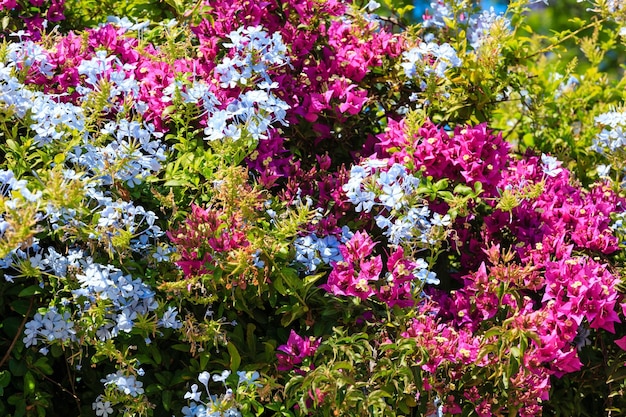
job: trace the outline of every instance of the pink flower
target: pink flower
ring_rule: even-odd
[[[623,337],[619,339],[615,340],[615,342],[622,350],[626,351],[626,336]]]
[[[301,364],[305,358],[312,357],[319,346],[322,340],[309,337],[305,338],[300,336],[292,329],[287,343],[278,347],[276,355],[278,360],[278,364],[277,369],[280,371],[288,371],[292,369],[297,365]]]
[[[0,10],[12,10],[16,8],[17,7],[17,3],[16,0],[0,0]]]

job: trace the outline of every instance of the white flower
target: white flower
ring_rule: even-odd
[[[542,170],[547,176],[554,177],[558,176],[561,171],[562,173],[562,168],[560,168],[561,162],[554,157],[549,156],[543,153],[541,157],[542,165]]]

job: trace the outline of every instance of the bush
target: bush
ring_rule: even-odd
[[[1,329],[0,410],[3,415],[190,416],[381,416],[624,415],[626,336],[623,283],[625,219],[623,138],[626,116],[622,70],[614,64],[626,41],[626,9],[617,2],[598,1],[561,31],[546,36],[530,27],[532,1],[512,1],[504,15],[462,1],[433,2],[419,23],[407,22],[412,7],[405,2],[265,1],[71,2],[60,1],[0,2],[3,13],[0,58],[0,302]],[[566,62],[560,55],[574,44],[581,50]]]

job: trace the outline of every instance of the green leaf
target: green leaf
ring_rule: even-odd
[[[48,357],[41,357],[35,362],[34,367],[36,368],[46,375],[52,375],[54,372],[52,368],[48,362]]]
[[[27,369],[26,364],[22,361],[17,360],[12,358],[9,362],[9,369],[12,375],[15,376],[22,376],[26,373]]]
[[[38,285],[32,285],[23,289],[18,295],[19,297],[23,298],[30,297],[34,295],[39,295],[45,293],[45,291]]]
[[[467,195],[472,195],[474,191],[472,188],[466,185],[462,184],[458,184],[454,189],[454,193],[456,194]]]
[[[36,383],[36,381],[33,375],[30,371],[27,371],[24,376],[24,382],[23,386],[24,392],[26,395],[30,395],[35,393]]]
[[[57,153],[59,154],[55,155],[54,160],[55,164],[61,164],[65,162],[65,154],[63,153]]]
[[[277,291],[282,295],[287,295],[287,291],[285,287],[283,281],[283,277],[282,279],[281,274],[277,274],[274,278],[272,282],[272,284]]]
[[[187,353],[190,352],[190,346],[186,344],[176,344],[171,346],[171,348],[175,350]]]
[[[241,358],[239,353],[237,349],[233,343],[229,342],[227,346],[227,349],[229,353],[230,357],[230,369],[234,372],[235,372],[240,369],[239,368],[241,362]]]
[[[3,370],[5,371],[0,371],[0,388],[3,388],[8,386],[10,382],[11,378],[11,373],[7,370]]]
[[[169,390],[167,390],[162,392],[162,403],[165,410],[166,411],[170,411],[172,402],[173,392]]]
[[[15,337],[20,326],[22,320],[17,317],[13,316],[9,317],[2,321],[2,328],[5,334],[11,339]]]
[[[160,352],[158,348],[157,347],[153,347],[151,350],[152,355],[156,364],[159,365],[162,363],[162,357]]]

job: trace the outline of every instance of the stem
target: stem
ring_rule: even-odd
[[[589,29],[599,24],[603,23],[606,19],[604,18],[600,20],[592,22],[578,29],[564,37],[555,43],[548,46],[535,52],[530,54],[523,58],[525,60],[534,57],[534,56],[548,52],[557,46],[563,43],[567,40],[576,37],[580,33],[585,30]]]
[[[58,387],[64,392],[72,396],[75,401],[78,408],[79,411],[81,406],[80,402],[80,398],[77,395],[61,385],[60,383],[52,379],[46,375],[38,369],[34,368],[30,368],[34,371],[48,381],[52,383]],[[71,383],[72,385],[73,387],[73,383]]]
[[[34,297],[31,297],[29,306],[27,311],[17,331],[15,336],[12,341],[7,351],[0,361],[0,368],[2,368],[5,363],[9,358],[13,349],[14,349],[16,343],[24,328],[34,304]]]

